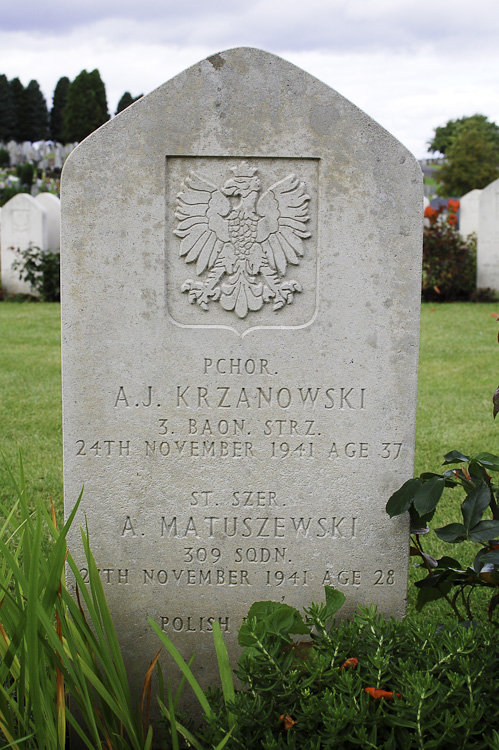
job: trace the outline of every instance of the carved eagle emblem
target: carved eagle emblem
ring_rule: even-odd
[[[222,187],[217,187],[199,172],[191,171],[177,196],[175,217],[179,222],[174,232],[181,239],[180,256],[188,263],[195,264],[197,279],[186,279],[181,290],[189,295],[189,301],[207,311],[211,302],[218,302],[225,310],[232,311],[240,318],[245,318],[249,311],[257,311],[269,302],[275,311],[292,302],[295,293],[301,292],[299,281],[285,278],[288,264],[298,266],[304,253],[303,241],[311,236],[306,225],[309,220],[308,206],[310,198],[306,191],[304,182],[300,182],[294,174],[290,174],[261,193],[261,182],[256,169],[243,160],[239,165],[232,167],[233,174]]]

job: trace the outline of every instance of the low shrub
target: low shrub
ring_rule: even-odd
[[[31,189],[33,182],[35,170],[34,164],[30,162],[27,162],[16,166],[16,173],[17,177],[19,177],[21,184],[29,190]]]
[[[425,224],[423,236],[423,257],[422,300],[431,302],[438,301],[444,302],[470,299],[476,287],[476,236],[470,235],[465,241],[456,229],[459,201],[449,199],[448,206],[442,206],[438,209],[427,207],[425,211]]]
[[[495,674],[499,664],[496,629],[489,625],[480,625],[475,631],[455,624],[447,627],[419,619],[385,620],[371,607],[358,610],[350,620],[335,626],[330,605],[332,596],[341,597],[341,593],[326,590],[326,605],[313,605],[305,611],[304,623],[311,640],[297,643],[290,635],[305,629],[296,627],[298,613],[285,605],[264,602],[253,605],[239,635],[240,644],[245,647],[236,672],[245,689],[237,691],[234,703],[229,707],[236,719],[227,749],[255,748],[307,750],[369,748],[399,749],[452,747],[459,748],[499,748],[499,710],[495,696]],[[227,729],[222,707],[217,718],[200,732],[205,747],[213,747]],[[216,692],[211,701],[218,704]]]
[[[51,302],[60,302],[60,255],[49,250],[43,250],[36,246],[30,246],[26,249],[19,252],[19,258],[15,260],[12,266],[15,270],[19,270],[19,278],[28,282],[42,301]]]

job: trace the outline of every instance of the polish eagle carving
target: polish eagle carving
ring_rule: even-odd
[[[225,310],[232,311],[242,320],[250,312],[259,310],[268,302],[276,311],[291,303],[295,294],[302,291],[298,281],[285,278],[289,264],[297,266],[304,254],[303,241],[311,236],[306,225],[309,220],[308,205],[310,199],[303,184],[292,173],[277,182],[262,194],[258,169],[243,161],[230,169],[234,173],[222,187],[217,187],[199,172],[191,171],[178,192],[175,216],[179,222],[174,232],[181,239],[180,256],[188,263],[195,263],[197,278],[186,280],[182,286],[182,292],[188,293],[189,301],[207,311],[211,302],[218,302]]]

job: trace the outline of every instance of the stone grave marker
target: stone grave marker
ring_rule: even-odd
[[[481,191],[480,197],[477,248],[477,288],[491,288],[499,291],[499,179],[491,183]]]
[[[19,279],[19,271],[12,268],[13,262],[20,257],[19,252],[27,249],[30,245],[45,249],[47,245],[47,218],[45,208],[29,194],[19,193],[12,198],[2,207],[1,242],[1,273],[3,293],[8,297],[20,293],[33,294],[31,286],[28,282]]]
[[[474,189],[466,194],[460,199],[459,220],[459,231],[462,237],[466,238],[473,233],[478,234],[480,196],[482,191],[478,189]]]
[[[55,253],[59,252],[60,246],[60,199],[56,196],[47,192],[42,192],[37,195],[35,200],[39,202],[46,212],[47,218],[47,248]]]
[[[143,98],[82,142],[65,162],[62,193],[62,297],[65,500],[68,513],[84,485],[83,500],[68,542],[86,575],[78,528],[87,519],[90,537],[129,668],[142,676],[158,646],[146,618],[153,618],[187,658],[196,650],[195,673],[205,683],[214,677],[213,622],[219,620],[233,659],[237,657],[237,631],[252,602],[266,598],[299,607],[324,598],[324,586],[335,586],[348,596],[343,615],[373,601],[386,615],[404,615],[408,561],[407,519],[389,520],[384,509],[389,495],[413,474],[422,234],[422,179],[419,164],[400,143],[346,99],[304,71],[264,51],[243,48],[212,55]]]

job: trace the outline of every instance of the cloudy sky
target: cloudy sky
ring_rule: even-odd
[[[113,113],[123,92],[129,90],[133,96],[149,92],[190,65],[218,51],[238,46],[261,47],[294,63],[319,78],[367,112],[420,158],[424,157],[435,127],[450,119],[479,112],[499,123],[499,5],[497,0],[323,0],[89,0],[77,4],[69,0],[9,0],[0,13],[0,72],[11,78],[18,76],[25,86],[33,77],[39,82],[50,107],[56,81],[65,74],[72,80],[81,70],[98,68],[106,85],[109,108]]]

